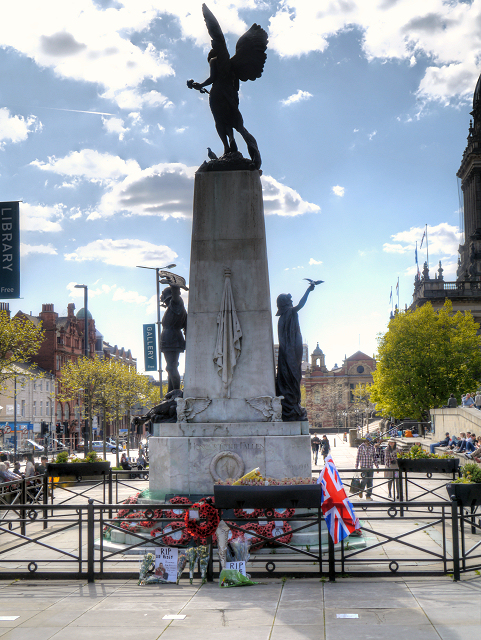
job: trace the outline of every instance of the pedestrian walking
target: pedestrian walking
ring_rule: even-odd
[[[385,468],[384,477],[388,479],[388,493],[390,499],[393,485],[394,485],[393,495],[394,499],[399,498],[400,491],[399,490],[399,472],[397,452],[397,445],[395,440],[391,439],[388,443],[388,446],[385,451],[384,456]]]
[[[361,468],[361,478],[360,480],[361,490],[358,497],[363,498],[363,491],[365,490],[367,500],[372,500],[372,495],[374,466],[379,469],[379,465],[375,456],[375,450],[373,445],[368,442],[362,442],[358,449],[355,466],[356,469]]]
[[[311,440],[311,447],[313,455],[314,463],[316,466],[318,462],[318,457],[320,445],[321,445],[321,441],[317,433],[315,433],[313,438]]]
[[[325,460],[330,450],[330,444],[328,439],[326,435],[323,435],[321,442],[321,453],[323,457],[324,463],[325,465]]]

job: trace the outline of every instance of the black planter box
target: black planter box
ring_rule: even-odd
[[[460,461],[459,458],[452,458],[438,459],[434,458],[406,459],[398,458],[398,464],[400,471],[416,472],[423,473],[453,473],[458,470]]]
[[[446,485],[447,492],[450,498],[458,501],[463,507],[470,506],[477,506],[481,505],[481,483],[473,483],[469,484],[463,483],[450,483]]]
[[[47,475],[50,477],[73,476],[78,477],[87,477],[108,474],[110,470],[110,462],[106,461],[99,461],[101,462],[81,463],[74,462],[70,463],[48,463],[47,468]]]
[[[321,484],[311,485],[271,486],[248,486],[214,485],[215,506],[224,509],[251,508],[275,509],[280,508],[319,508],[321,503]]]

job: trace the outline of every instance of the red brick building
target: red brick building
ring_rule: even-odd
[[[75,315],[75,303],[69,303],[67,310],[67,316],[60,316],[55,312],[53,304],[43,304],[41,313],[36,316],[19,311],[16,315],[25,317],[35,324],[42,323],[42,327],[45,333],[45,338],[37,355],[34,359],[35,363],[43,369],[52,373],[56,379],[56,391],[54,421],[58,423],[68,422],[68,437],[78,437],[83,398],[81,393],[77,399],[67,402],[60,402],[57,396],[59,389],[59,379],[62,367],[69,362],[76,362],[79,357],[84,355],[85,314],[83,307]],[[136,368],[136,361],[129,350],[111,346],[103,340],[103,336],[96,328],[92,315],[88,311],[88,353],[90,357],[98,356],[104,358],[111,358],[125,363]]]
[[[325,356],[318,344],[316,348],[311,355],[311,363],[303,377],[302,383],[305,387],[306,393],[305,405],[307,410],[310,427],[320,430],[328,428],[338,428],[343,431],[357,424],[363,418],[353,410],[353,392],[358,384],[369,384],[373,382],[372,373],[376,367],[375,359],[359,351],[344,360],[339,368],[336,364],[330,372],[325,365]]]

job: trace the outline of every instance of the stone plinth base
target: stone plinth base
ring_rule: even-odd
[[[237,478],[257,467],[263,476],[281,479],[285,477],[311,477],[311,448],[307,422],[292,422],[288,423],[184,423],[157,425],[160,433],[149,438],[150,478],[150,491],[159,499],[171,493],[212,495],[214,482],[219,479]]]

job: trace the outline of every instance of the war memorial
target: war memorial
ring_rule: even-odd
[[[288,294],[279,295],[280,344],[285,344],[284,357],[280,357],[277,385],[274,358],[274,344],[261,179],[261,156],[254,137],[245,129],[238,105],[238,82],[261,77],[266,57],[267,33],[256,24],[238,40],[235,55],[230,59],[219,23],[204,4],[203,13],[213,44],[209,54],[210,76],[203,84],[188,81],[189,88],[203,92],[211,85],[209,100],[217,131],[224,146],[224,155],[203,164],[195,175],[184,388],[182,397],[177,399],[177,423],[155,423],[150,443],[150,488],[152,496],[161,498],[168,494],[198,495],[212,492],[213,483],[219,479],[236,478],[257,467],[262,475],[276,478],[310,476],[310,440],[305,411],[300,406],[300,365],[302,346],[297,314],[315,285],[310,286],[298,307],[294,308]],[[234,128],[247,142],[250,159],[243,158],[234,139]]]

